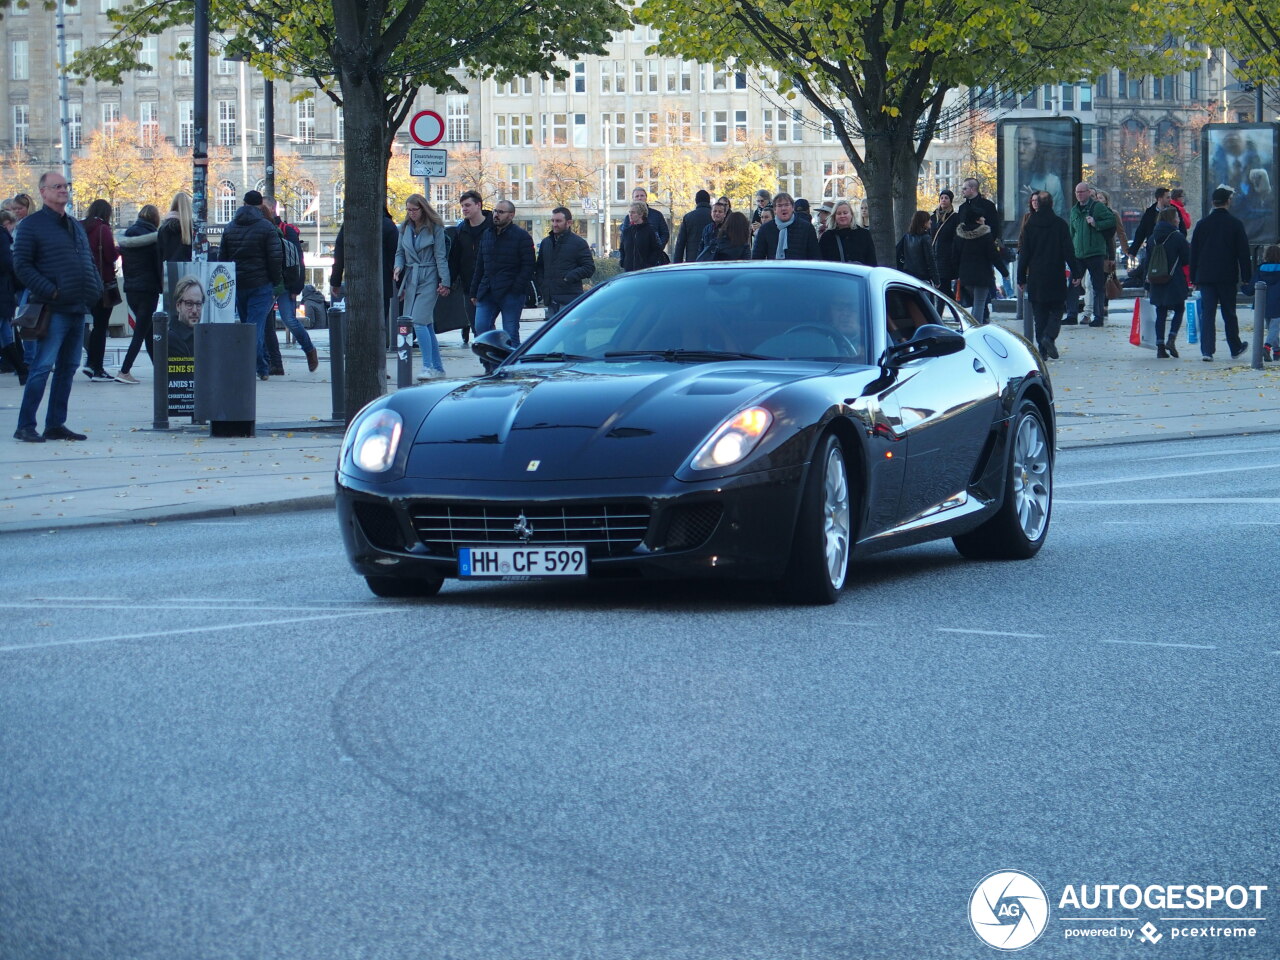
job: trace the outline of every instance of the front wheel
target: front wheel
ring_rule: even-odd
[[[1024,401],[1015,418],[1009,449],[1003,503],[998,512],[974,531],[954,537],[953,542],[962,555],[975,559],[1027,559],[1035,555],[1043,544],[1049,527],[1052,501],[1053,452],[1041,412],[1032,401]]]
[[[789,562],[782,584],[784,594],[794,602],[810,604],[834,604],[846,579],[851,548],[852,524],[851,500],[848,473],[841,442],[833,432],[822,439],[807,475]]]
[[[369,589],[377,596],[387,598],[427,598],[435,596],[442,588],[443,578],[419,578],[409,579],[403,578],[370,576],[365,578]]]

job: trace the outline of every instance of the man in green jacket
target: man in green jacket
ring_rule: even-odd
[[[1084,266],[1094,293],[1092,327],[1103,327],[1107,312],[1104,261],[1114,257],[1114,251],[1108,250],[1106,235],[1116,227],[1115,213],[1104,204],[1096,200],[1093,188],[1085,181],[1075,187],[1075,201],[1070,210],[1068,220],[1075,254]],[[1068,314],[1063,324],[1079,324],[1080,301],[1083,288],[1081,280],[1078,276],[1074,281]]]

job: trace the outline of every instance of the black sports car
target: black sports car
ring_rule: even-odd
[[[1051,511],[1054,428],[1053,394],[1043,362],[1025,340],[995,325],[978,325],[955,303],[897,270],[814,262],[692,263],[625,274],[593,288],[514,350],[500,330],[476,337],[473,349],[497,370],[466,381],[438,381],[378,399],[355,416],[344,442],[336,478],[338,514],[350,561],[378,596],[434,596],[445,578],[672,577],[724,576],[778,581],[787,597],[801,602],[832,603],[845,582],[849,558],[947,536],[969,557],[1028,558],[1044,543]]]

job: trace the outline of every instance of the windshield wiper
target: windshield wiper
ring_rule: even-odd
[[[741,352],[729,351],[675,349],[655,350],[620,351],[606,352],[604,356],[605,360],[650,359],[671,362],[712,362],[720,360],[770,360],[775,358],[767,356]]]
[[[547,352],[526,354],[519,357],[518,362],[575,361],[588,361],[600,359],[594,357],[562,352]]]

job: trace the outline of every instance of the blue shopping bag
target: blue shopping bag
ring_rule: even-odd
[[[1195,297],[1187,300],[1185,306],[1185,315],[1187,338],[1187,342],[1191,344],[1198,344],[1198,322],[1200,310],[1200,303],[1198,293]]]

